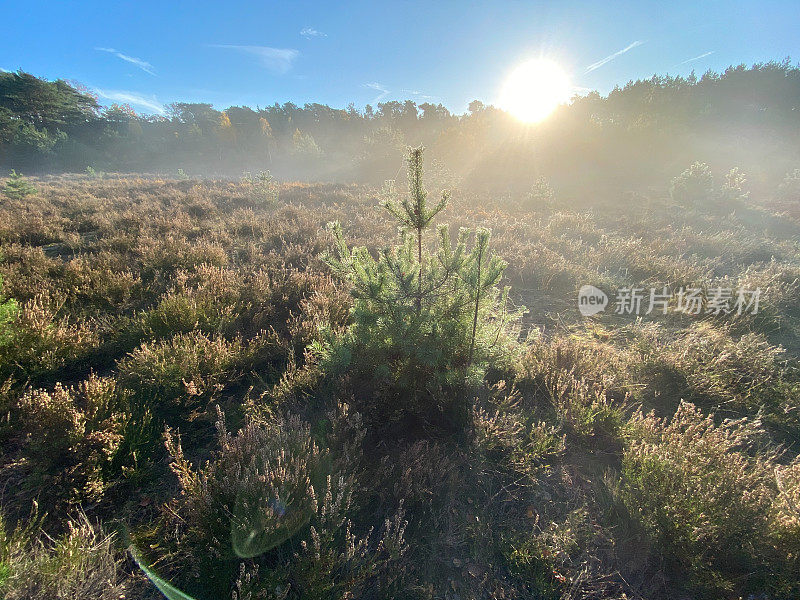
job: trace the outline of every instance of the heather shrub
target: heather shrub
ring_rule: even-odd
[[[784,200],[797,201],[800,197],[800,169],[795,169],[787,174],[778,188],[778,197]]]
[[[745,190],[745,186],[747,179],[744,173],[738,168],[732,168],[725,176],[725,181],[719,192],[720,200],[730,207],[734,207],[739,204],[748,199],[750,193]]]
[[[755,324],[757,330],[769,334],[777,329],[791,331],[796,328],[795,321],[800,315],[800,269],[797,265],[778,262],[773,255],[768,263],[747,266],[738,276],[734,286],[739,289],[761,290],[761,299],[758,314],[745,313],[736,319],[746,324]]]
[[[552,397],[559,421],[563,423],[567,431],[584,440],[598,442],[597,438],[601,439],[606,443],[613,442],[620,432],[625,421],[623,408],[620,403],[610,399],[604,387],[597,383],[590,384],[584,380],[573,380],[564,394]]]
[[[558,600],[571,593],[578,597],[592,597],[603,590],[586,584],[587,575],[593,565],[587,565],[586,548],[591,546],[592,538],[601,535],[594,530],[587,507],[579,507],[551,520],[543,521],[536,515],[530,531],[503,545],[504,558],[512,575],[519,580],[525,592],[539,598],[550,600]]]
[[[48,257],[41,247],[18,244],[14,243],[3,248],[3,260],[1,265],[4,275],[4,286],[5,292],[19,303],[32,300],[39,295],[47,294],[51,296],[56,295],[63,297],[67,294],[59,284],[59,265],[63,265],[62,261]]]
[[[526,195],[525,201],[527,206],[534,209],[546,209],[553,208],[555,203],[555,192],[546,178],[542,177],[538,177],[535,181]]]
[[[118,259],[107,256],[79,255],[64,264],[63,276],[58,279],[59,292],[66,296],[65,306],[74,314],[90,316],[112,314],[118,314],[138,305],[143,295],[142,280],[126,265]]]
[[[137,333],[142,339],[169,337],[177,333],[188,333],[194,331],[199,331],[209,335],[219,334],[230,326],[233,321],[235,306],[217,305],[213,298],[200,296],[191,292],[178,292],[172,291],[164,295],[158,305],[153,309],[142,314],[136,323]]]
[[[524,427],[520,420],[520,416],[515,410],[507,410],[487,408],[476,406],[473,410],[472,422],[477,446],[487,453],[510,453],[521,446]]]
[[[767,556],[768,564],[777,571],[771,586],[780,597],[796,597],[800,592],[800,580],[796,575],[800,570],[800,458],[795,458],[790,464],[775,467],[775,474],[778,493],[772,506],[770,531],[771,553]]]
[[[800,459],[795,458],[790,464],[776,468],[776,479],[779,492],[775,506],[776,518],[780,521],[782,526],[797,531],[800,526]]]
[[[112,462],[121,442],[124,417],[121,406],[125,403],[113,379],[93,375],[76,387],[64,387],[59,383],[50,391],[38,389],[29,391],[21,397],[15,410],[20,432],[25,435],[24,454],[29,462],[31,471],[26,483],[42,493],[42,501],[49,503],[62,499],[75,502],[87,500],[94,501],[101,499],[109,482]]]
[[[208,264],[203,264],[191,272],[181,271],[176,274],[175,282],[171,290],[163,296],[156,307],[140,316],[137,325],[141,330],[140,335],[145,338],[158,337],[169,337],[177,333],[188,333],[196,330],[208,335],[222,334],[230,332],[236,319],[241,283],[236,273],[228,269]]]
[[[66,317],[58,317],[63,302],[42,294],[29,301],[21,303],[9,328],[9,336],[5,345],[0,347],[0,370],[21,376],[34,378],[46,373],[51,373],[86,358],[98,345],[98,335],[91,325],[83,321],[72,322]]]
[[[165,232],[166,238],[162,239],[146,236],[139,239],[139,249],[143,266],[142,275],[143,281],[148,282],[156,280],[164,274],[174,274],[181,270],[190,270],[205,264],[210,264],[218,267],[227,266],[229,259],[226,249],[218,242],[209,238],[191,239]],[[180,224],[174,223],[173,228],[177,228]],[[164,227],[169,232],[171,228]]]
[[[335,600],[340,598],[355,597],[393,598],[403,590],[404,574],[399,561],[406,551],[404,511],[401,507],[392,518],[387,518],[376,536],[371,528],[362,537],[352,533],[352,525],[347,515],[352,505],[352,490],[344,486],[344,480],[340,479],[338,485],[332,485],[330,475],[306,539],[301,540],[299,550],[292,553],[283,552],[283,560],[279,560],[277,567],[259,569],[258,563],[249,569],[242,562],[240,573],[234,586],[233,599],[261,598],[315,598]]]
[[[193,447],[204,442],[213,413],[209,408],[225,387],[239,380],[242,366],[252,362],[259,343],[249,346],[250,355],[243,353],[242,343],[237,340],[230,342],[221,337],[209,337],[197,331],[166,339],[144,343],[119,361],[117,367],[119,385],[128,395],[122,445],[116,463],[131,479],[146,475],[158,453],[157,439],[165,423],[172,426],[183,426],[186,430],[188,443]],[[269,340],[264,340],[261,350],[270,349]]]
[[[313,271],[287,268],[261,269],[254,274],[252,280],[242,290],[242,309],[239,320],[240,327],[247,333],[273,328],[284,335],[289,333],[292,321],[297,320],[301,313],[307,312],[307,303],[331,304],[331,310],[335,311],[331,316],[340,322],[347,317],[347,306],[342,308],[335,305],[345,301],[341,291],[337,292],[330,277],[325,277]]]
[[[683,402],[670,420],[637,413],[631,421],[631,434],[623,457],[622,494],[629,511],[659,543],[659,547],[671,565],[691,574],[690,586],[731,591],[747,588],[745,577],[757,569],[769,527],[769,515],[774,495],[774,478],[769,465],[769,457],[748,452],[756,436],[760,434],[757,424],[743,420],[715,424],[713,416],[704,416],[694,405]]]
[[[780,347],[771,345],[761,333],[747,333],[737,338],[730,335],[730,329],[706,323],[699,323],[689,328],[664,350],[670,365],[677,369],[688,387],[687,395],[696,404],[711,408],[731,416],[760,415],[769,427],[784,436],[800,430],[800,415],[791,400],[800,389],[800,383],[787,367],[784,359],[785,351]]]
[[[214,458],[196,473],[184,456],[179,438],[167,431],[167,447],[173,458],[172,468],[179,480],[182,495],[175,500],[172,512],[179,517],[179,543],[174,557],[182,561],[194,581],[187,584],[207,590],[223,586],[231,579],[216,576],[220,570],[219,561],[265,556],[271,566],[260,570],[245,562],[234,590],[237,598],[246,598],[248,593],[295,597],[337,598],[352,593],[391,561],[397,560],[404,549],[402,511],[386,522],[376,543],[372,538],[370,529],[363,537],[354,536],[348,515],[351,510],[354,481],[343,474],[331,473],[333,461],[328,451],[320,448],[312,438],[309,426],[296,417],[267,421],[250,419],[236,436],[227,433],[221,411],[217,423],[218,449]],[[284,546],[284,542],[302,534],[299,551]],[[214,576],[205,566],[215,565]]]
[[[490,395],[485,402],[477,402],[473,408],[472,424],[475,444],[482,454],[493,460],[504,459],[507,463],[520,472],[534,474],[563,451],[565,447],[564,425],[552,425],[538,418],[534,411],[524,409],[522,396],[513,386],[509,391],[504,380],[492,386]]]
[[[149,406],[155,414],[165,419],[174,418],[191,418],[193,411],[203,412],[209,402],[228,382],[237,377],[236,365],[242,348],[239,341],[230,342],[221,337],[209,337],[199,332],[180,333],[170,339],[145,342],[119,362],[117,368],[120,385],[132,394],[132,402]]]
[[[308,426],[295,417],[287,421],[268,424],[250,421],[235,437],[226,431],[223,414],[219,411],[217,425],[217,440],[219,448],[215,460],[208,462],[197,474],[184,457],[179,438],[167,432],[167,447],[173,459],[172,468],[178,477],[182,492],[179,512],[188,525],[187,536],[196,537],[211,544],[211,555],[221,558],[234,556],[247,557],[257,556],[284,542],[309,521],[315,505],[314,482],[319,487],[325,479],[325,455],[311,437]]]
[[[122,558],[116,549],[113,535],[106,534],[99,526],[92,524],[82,512],[78,517],[67,521],[67,532],[54,538],[39,532],[36,520],[26,526],[18,526],[11,531],[0,518],[0,593],[5,600],[28,600],[34,598],[46,598],[50,600],[115,600],[124,597],[128,587],[122,566]]]
[[[599,325],[589,325],[585,330],[568,335],[557,334],[548,339],[537,339],[535,343],[529,345],[525,354],[517,366],[515,385],[522,391],[548,400],[554,395],[560,395],[573,378],[603,383],[606,388],[625,388],[632,365],[637,359],[632,356],[645,353],[645,338],[649,337],[649,332],[643,331],[640,326],[620,327],[612,332]],[[621,338],[625,352],[620,351],[615,343],[615,338]]]
[[[9,325],[16,314],[17,305],[14,301],[5,299],[2,293],[2,277],[0,277],[0,347],[1,347],[10,341],[11,335],[9,331]]]
[[[483,502],[489,503],[490,495],[484,496],[483,482],[478,468],[473,469],[463,447],[427,440],[418,440],[411,443],[396,444],[384,449],[379,458],[373,456],[360,480],[370,504],[379,507],[397,507],[400,503],[409,516],[409,524],[406,533],[410,542],[404,565],[409,571],[409,579],[416,589],[427,590],[433,595],[444,595],[448,590],[453,591],[448,580],[454,557],[457,562],[470,555],[485,555],[491,522],[484,520]],[[473,537],[475,528],[488,537]],[[481,522],[475,520],[475,514],[481,514]],[[476,539],[482,539],[479,543],[474,547]],[[464,593],[462,588],[454,591]]]
[[[555,341],[530,350],[521,363],[518,375],[518,385],[523,389],[528,389],[539,399],[547,402],[560,428],[573,439],[596,443],[601,440],[606,443],[615,443],[625,422],[625,413],[628,397],[626,393],[611,395],[608,388],[614,381],[605,377],[602,367],[607,360],[618,367],[624,364],[614,354],[604,355],[598,346],[591,347],[592,352],[575,338]],[[625,380],[617,382],[618,389],[624,389]]]
[[[707,164],[700,162],[695,162],[693,164],[672,180],[670,187],[670,195],[673,200],[678,203],[689,206],[696,206],[707,202],[712,198],[714,190],[713,183],[713,179],[710,168]]]

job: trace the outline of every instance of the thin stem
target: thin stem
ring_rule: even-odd
[[[481,274],[483,250],[483,246],[479,247],[477,278],[475,296],[475,305],[472,330],[469,354],[467,369],[472,364],[474,352],[477,326],[478,318],[481,287]]]
[[[421,227],[417,229],[418,237],[418,260],[419,266],[418,287],[418,291],[416,305],[417,314],[420,314],[421,310],[422,300],[423,265],[422,260],[422,229]]]

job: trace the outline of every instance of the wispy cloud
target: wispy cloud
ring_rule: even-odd
[[[124,61],[134,65],[150,75],[155,75],[153,67],[150,63],[139,58],[130,56],[118,51],[114,48],[96,47],[95,50],[103,52],[109,53]]]
[[[644,42],[640,40],[637,40],[620,50],[588,66],[586,70],[587,73],[595,70],[614,60],[618,57],[637,47],[642,45]]]
[[[405,94],[408,94],[412,96],[417,100],[432,100],[438,97],[430,95],[418,90],[408,89],[402,89],[401,92]]]
[[[714,51],[709,51],[694,57],[681,62],[676,65],[677,66],[685,64],[696,61],[711,55],[712,54],[714,54]]]
[[[96,88],[92,89],[99,97],[116,103],[129,104],[132,106],[146,109],[148,111],[162,115],[166,114],[163,105],[159,103],[155,95],[147,96],[132,91],[122,90],[107,90]]]
[[[390,92],[389,90],[385,88],[382,84],[375,82],[363,84],[363,87],[371,89],[376,91],[380,93],[372,102],[372,104],[376,104],[386,97]]]
[[[305,27],[300,31],[300,35],[306,38],[306,39],[310,39],[314,37],[327,37],[327,34],[316,29],[312,27]]]
[[[294,49],[283,49],[264,46],[246,45],[229,45],[217,44],[210,47],[232,50],[242,53],[251,55],[256,57],[263,67],[280,74],[288,72],[299,55],[299,51]]]

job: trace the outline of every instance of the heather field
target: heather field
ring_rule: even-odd
[[[0,587],[5,598],[180,598],[249,600],[275,598],[789,598],[800,596],[800,362],[800,220],[797,172],[752,191],[740,170],[716,172],[703,163],[684,164],[670,176],[642,191],[564,196],[542,178],[523,191],[482,192],[423,166],[422,151],[408,151],[408,181],[400,174],[394,185],[286,183],[265,174],[220,179],[96,173],[0,179],[0,246],[3,302],[0,306]],[[584,317],[578,290],[591,285],[608,295],[606,310]],[[648,313],[651,288],[663,293],[670,296]],[[624,299],[642,289],[640,311]]]
[[[11,0],[2,2],[0,44],[0,600],[800,600],[800,71],[796,0],[584,2],[409,0],[170,2]]]

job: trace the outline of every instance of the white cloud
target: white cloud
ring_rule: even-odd
[[[295,60],[300,54],[298,50],[292,49],[281,49],[264,46],[244,45],[226,45],[216,44],[210,46],[212,47],[232,50],[255,56],[263,66],[277,73],[283,74],[290,70]]]
[[[375,82],[362,84],[364,88],[365,87],[380,92],[380,94],[370,103],[376,104],[386,97],[390,92],[382,84]]]
[[[155,75],[153,67],[150,63],[139,58],[133,57],[120,52],[112,48],[96,47],[95,50],[112,54],[118,58],[139,68],[150,75]]]
[[[438,97],[430,95],[418,90],[402,89],[401,92],[405,94],[408,94],[412,96],[417,100],[433,100]]]
[[[143,108],[153,113],[164,115],[165,111],[163,105],[159,103],[155,95],[147,96],[132,91],[122,90],[106,90],[95,88],[93,90],[99,97],[116,103],[129,104],[134,107]]]
[[[300,35],[307,39],[311,39],[313,37],[327,37],[327,34],[315,29],[311,27],[305,27],[300,31]]]
[[[630,44],[626,47],[588,66],[586,70],[587,73],[595,70],[610,62],[620,56],[626,53],[632,49],[642,45],[645,42],[638,40]]]
[[[677,66],[685,64],[696,61],[711,55],[712,54],[714,54],[714,51],[709,51],[694,57],[681,62],[676,65]]]

